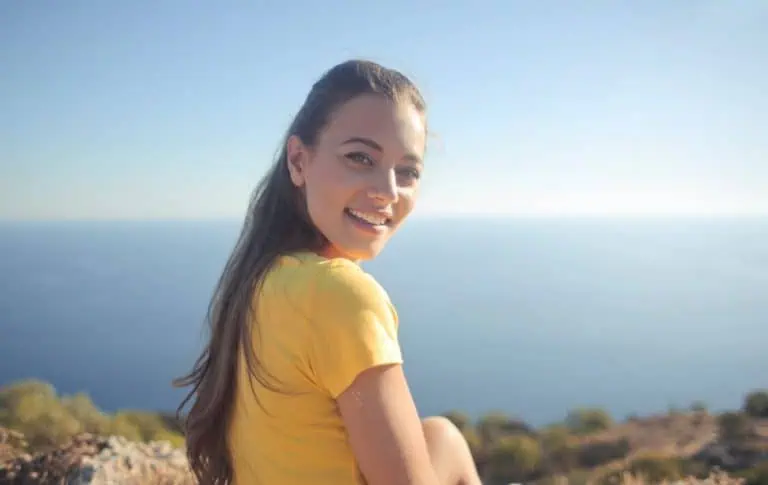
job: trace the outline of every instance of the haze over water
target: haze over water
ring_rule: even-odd
[[[768,219],[579,219],[446,218],[411,220],[377,260],[364,265],[388,290],[399,311],[406,368],[418,406],[424,415],[458,408],[474,415],[497,408],[538,424],[562,418],[569,408],[581,405],[604,406],[620,418],[632,413],[662,412],[701,399],[713,408],[736,407],[747,390],[766,385],[768,314]],[[239,227],[236,222],[127,222],[7,223],[0,226],[0,385],[30,376],[50,380],[63,392],[87,391],[104,408],[173,409],[181,395],[170,388],[170,379],[189,369],[201,343],[203,311]]]

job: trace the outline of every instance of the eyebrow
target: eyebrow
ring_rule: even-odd
[[[359,143],[367,146],[379,152],[383,152],[382,146],[375,141],[369,138],[361,137],[351,137],[342,143],[342,145],[350,144],[355,143]],[[410,161],[414,163],[422,163],[422,159],[418,156],[414,154],[408,152],[403,158]]]

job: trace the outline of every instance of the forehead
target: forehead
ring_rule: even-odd
[[[361,137],[373,139],[385,149],[402,150],[419,154],[424,152],[426,139],[425,124],[422,114],[410,103],[396,103],[381,96],[371,95],[364,95],[353,99],[340,106],[330,118],[325,130],[325,138],[334,143],[342,143],[351,137]]]

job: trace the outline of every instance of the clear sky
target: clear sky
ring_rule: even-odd
[[[497,213],[534,214],[613,213],[768,213],[768,4],[765,0],[519,1],[309,1],[64,1],[0,1],[0,219],[241,218],[252,187],[271,162],[281,136],[312,83],[324,70],[349,57],[366,57],[403,70],[421,85],[429,105],[433,133],[418,214]]]

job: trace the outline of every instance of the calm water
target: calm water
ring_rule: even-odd
[[[376,261],[365,265],[389,291],[399,311],[406,367],[419,408],[424,415],[458,408],[474,414],[501,409],[536,424],[559,419],[573,406],[599,404],[620,418],[634,412],[645,414],[704,399],[713,409],[738,406],[745,391],[768,386],[768,220],[493,220],[412,220]],[[113,223],[0,224],[0,385],[23,377],[39,377],[53,382],[62,393],[86,390],[102,408],[174,408],[182,395],[168,384],[173,377],[187,370],[201,345],[202,319],[212,289],[239,227],[235,222],[125,222]]]

